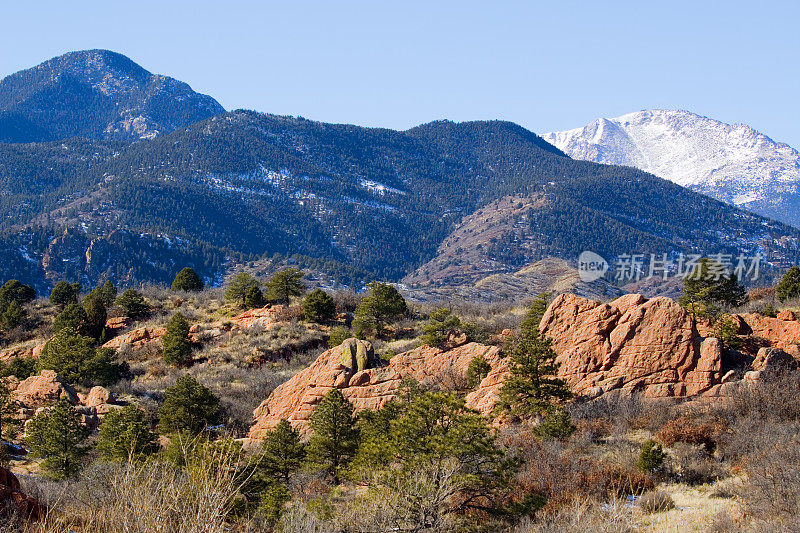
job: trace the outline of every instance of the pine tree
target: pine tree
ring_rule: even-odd
[[[491,366],[490,365],[484,356],[479,354],[471,359],[467,371],[467,384],[468,388],[473,389],[478,386],[483,379],[488,375],[491,370]]]
[[[198,292],[204,289],[204,283],[192,268],[185,267],[176,275],[171,286],[171,291],[177,291]]]
[[[354,457],[358,448],[358,432],[352,404],[346,400],[340,391],[334,388],[322,399],[311,416],[311,428],[313,432],[308,444],[308,459],[311,464],[331,476],[335,485],[340,484],[340,475],[343,469]]]
[[[304,275],[303,271],[293,268],[287,268],[276,273],[267,283],[267,287],[266,296],[268,301],[285,304],[289,304],[292,297],[298,297],[303,295],[306,289],[301,280]]]
[[[546,307],[546,297],[539,297],[534,302],[520,328],[519,333],[511,338],[504,349],[509,357],[509,373],[500,391],[500,406],[511,414],[522,418],[543,415],[555,401],[569,399],[572,395],[565,382],[557,377],[558,367],[555,361],[556,355],[552,349],[550,340],[540,334],[538,327]]]
[[[389,323],[397,320],[406,314],[408,309],[406,302],[394,286],[384,283],[374,282],[369,285],[369,294],[362,299],[355,311],[354,329],[358,335],[363,336],[375,335],[379,337],[383,335],[385,326]]]
[[[118,292],[116,287],[112,281],[108,280],[100,287],[96,288],[105,306],[109,307],[114,304]]]
[[[26,426],[26,432],[25,441],[31,453],[35,457],[43,459],[42,466],[43,471],[54,479],[65,479],[77,475],[82,466],[82,461],[89,451],[86,441],[90,433],[88,429],[81,424],[81,417],[77,412],[63,397],[51,408],[36,415]]]
[[[107,319],[107,313],[106,306],[104,302],[105,297],[99,289],[94,289],[85,297],[82,303],[86,318],[80,329],[82,333],[97,340],[101,335]]]
[[[438,498],[437,502],[425,502],[430,514],[416,518],[423,521],[421,529],[437,529],[432,525],[440,522],[444,515],[465,510],[474,501],[485,511],[497,495],[506,494],[507,484],[515,466],[497,443],[488,421],[477,412],[466,407],[464,398],[453,392],[422,391],[417,384],[407,382],[401,388],[396,398],[377,411],[365,411],[359,421],[362,440],[349,474],[356,479],[378,484],[385,483],[393,484],[407,477],[424,476],[429,484],[426,494]]]
[[[77,303],[77,298],[80,293],[81,288],[79,284],[71,284],[63,280],[55,285],[50,294],[49,299],[52,304],[59,306],[63,308],[70,304]]]
[[[303,317],[307,322],[324,323],[331,321],[336,315],[336,307],[333,298],[321,289],[315,289],[304,298],[302,306],[303,310]]]
[[[252,286],[247,289],[244,296],[244,306],[250,309],[263,307],[265,303],[263,293],[260,288],[256,286]]]
[[[151,311],[149,306],[140,292],[134,289],[126,289],[123,293],[116,301],[116,304],[120,306],[127,317],[135,319],[146,316]]]
[[[31,301],[36,297],[36,291],[31,287],[21,283],[15,279],[11,279],[4,284],[0,289],[0,313],[12,302],[22,305]]]
[[[461,321],[458,316],[452,314],[450,309],[443,307],[437,309],[430,314],[428,322],[422,326],[423,334],[421,341],[425,344],[436,347],[441,347],[447,342],[449,334],[457,330],[462,326]]]
[[[661,467],[667,455],[663,450],[662,446],[652,439],[649,439],[642,445],[637,463],[637,468],[642,471],[649,473],[655,472],[657,470]]]
[[[80,304],[76,303],[70,303],[64,307],[60,314],[55,317],[53,324],[53,329],[56,334],[62,330],[67,330],[73,333],[77,333],[83,326],[86,322],[87,319],[86,312]]]
[[[106,414],[100,426],[97,441],[97,449],[101,456],[107,460],[124,461],[141,457],[155,453],[158,449],[157,437],[151,428],[145,412],[134,404],[130,404],[119,410],[113,410]]]
[[[164,401],[159,410],[159,433],[166,434],[183,431],[187,431],[193,434],[198,434],[208,427],[219,423],[220,417],[219,400],[209,389],[205,387],[190,375],[186,374],[177,380],[175,385],[166,389],[164,393]]]
[[[780,301],[800,297],[800,267],[796,266],[792,266],[784,275],[776,287],[776,296]]]
[[[230,280],[225,293],[225,300],[236,303],[240,305],[245,305],[245,301],[249,290],[253,288],[259,288],[259,281],[246,272],[241,272]]]
[[[0,317],[0,325],[4,331],[11,331],[22,323],[25,318],[26,313],[22,306],[15,300],[13,300],[8,304]]]
[[[169,321],[162,339],[163,349],[163,359],[165,363],[176,366],[187,366],[192,364],[192,347],[188,336],[190,327],[184,316],[180,313],[176,313]]]
[[[696,269],[684,278],[683,293],[679,299],[679,303],[696,314],[714,316],[719,313],[721,306],[738,307],[746,301],[746,291],[739,283],[735,273],[724,274],[724,266],[708,258],[703,258],[698,261]]]
[[[301,466],[306,455],[305,445],[301,442],[299,433],[284,419],[279,422],[275,429],[269,432],[265,437],[262,443],[262,454],[259,460],[259,470],[273,481],[281,482],[288,486],[291,475],[298,471]]]
[[[127,364],[115,362],[115,352],[107,348],[96,349],[94,339],[76,334],[68,329],[61,329],[46,343],[36,364],[36,371],[40,372],[45,369],[53,370],[70,383],[77,383],[89,386],[94,384],[109,385],[118,381],[129,372]]]

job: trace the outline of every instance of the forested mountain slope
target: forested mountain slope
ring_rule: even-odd
[[[186,84],[150,73],[119,53],[94,50],[66,54],[0,81],[0,132],[28,132],[21,136],[6,135],[6,140],[51,141],[0,143],[0,278],[19,278],[42,290],[63,277],[89,285],[106,278],[122,283],[168,282],[182,266],[193,266],[210,283],[218,282],[230,267],[240,263],[275,258],[327,273],[338,281],[354,285],[370,279],[405,280],[422,286],[469,282],[497,273],[512,272],[548,256],[572,261],[587,248],[611,258],[627,253],[762,251],[772,262],[796,261],[800,231],[726,205],[636,169],[574,160],[530,131],[508,121],[432,122],[402,132],[241,111],[225,113],[213,99],[193,92]]]
[[[15,73],[0,80],[0,142],[36,142],[60,140],[74,137],[129,140],[156,136],[223,112],[224,108],[211,97],[194,92],[187,84],[166,76],[152,74],[123,55],[105,50],[87,50],[67,53],[26,70]]]
[[[480,227],[475,211],[509,196],[536,199],[536,209],[526,209],[522,225],[513,213],[515,231],[504,230],[482,245],[482,252],[499,261],[498,271],[510,271],[548,255],[572,260],[585,248],[612,256],[619,253],[682,250],[763,249],[772,259],[783,260],[796,254],[799,231],[742,211],[637,170],[572,160],[528,130],[508,122],[431,123],[403,132],[315,122],[303,119],[239,111],[216,116],[157,138],[130,143],[78,139],[57,143],[0,145],[0,174],[4,277],[22,277],[41,286],[65,276],[90,282],[107,277],[123,282],[168,281],[178,268],[189,263],[212,281],[231,263],[278,255],[298,255],[298,261],[326,270],[346,282],[374,277],[397,280],[438,255],[445,239],[467,217]]]

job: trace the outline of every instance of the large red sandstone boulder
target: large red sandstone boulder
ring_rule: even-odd
[[[429,384],[451,389],[465,386],[467,369],[471,360],[478,355],[483,355],[492,366],[499,365],[499,348],[470,343],[447,351],[427,346],[423,346],[392,358],[387,364],[369,355],[372,350],[369,343],[350,338],[341,345],[325,352],[309,366],[275,389],[272,393],[254,412],[254,423],[249,434],[249,438],[258,440],[275,427],[281,419],[285,419],[302,432],[307,432],[311,415],[319,402],[331,389],[336,388],[352,403],[356,411],[367,409],[377,410],[395,396],[403,378],[410,377],[423,384]],[[474,407],[490,406],[489,412],[494,400],[488,389],[474,396]],[[364,360],[357,355],[359,351],[363,352]]]
[[[19,407],[20,418],[26,421],[33,417],[36,413],[51,407],[61,398],[65,398],[82,415],[82,423],[92,428],[96,428],[103,416],[112,410],[121,408],[113,394],[106,388],[99,386],[95,386],[86,394],[78,393],[52,370],[43,370],[40,375],[30,377],[18,383],[11,393],[11,398]]]
[[[120,331],[127,328],[131,325],[133,321],[128,317],[123,316],[121,317],[112,317],[108,318],[105,324],[105,328],[111,331],[112,334],[116,334]]]
[[[104,348],[118,349],[125,345],[129,346],[134,349],[141,348],[145,346],[160,346],[161,342],[161,338],[167,330],[163,327],[142,327],[119,336],[103,344]]]
[[[231,321],[242,329],[246,329],[255,325],[259,325],[265,327],[269,327],[286,320],[288,311],[286,307],[282,305],[269,305],[262,308],[257,308],[248,310],[232,318]]]
[[[101,386],[93,386],[85,396],[79,394],[79,398],[82,404],[88,407],[97,407],[104,404],[116,404],[116,399],[113,393],[106,388]]]
[[[769,347],[760,348],[757,355],[752,364],[752,370],[757,371],[788,369],[796,369],[798,366],[798,361],[792,355],[781,349]]]
[[[543,334],[552,340],[552,347],[558,355],[559,376],[565,379],[575,393],[594,396],[613,390],[628,392],[640,392],[647,397],[695,396],[720,382],[721,376],[721,345],[716,339],[702,339],[695,328],[693,318],[673,300],[661,296],[648,300],[637,294],[626,295],[608,304],[604,304],[572,295],[560,295],[550,306],[543,317],[540,328]]]
[[[8,517],[11,516],[20,516],[30,520],[37,520],[45,516],[45,508],[34,498],[22,492],[19,481],[16,476],[4,467],[0,466],[0,516]]]
[[[350,358],[350,344],[364,344],[362,350],[366,352],[371,351],[371,346],[355,339],[348,339],[344,344],[323,353],[309,366],[275,389],[270,395],[254,412],[255,423],[249,434],[250,439],[262,439],[265,433],[273,429],[281,419],[286,419],[295,427],[304,432],[308,430],[310,416],[321,399],[333,388],[341,389],[343,395],[351,401],[357,410],[368,409],[379,409],[387,401],[392,398],[402,378],[392,369],[387,367],[365,368],[360,371]]]
[[[750,313],[739,316],[746,325],[740,332],[764,339],[773,347],[786,351],[796,358],[800,358],[798,347],[800,343],[800,323],[795,318],[791,311],[786,310],[774,318]]]
[[[64,398],[74,405],[79,403],[79,399],[74,389],[57,375],[55,371],[49,370],[43,370],[40,375],[32,376],[20,382],[16,389],[11,392],[11,399],[19,404],[22,409],[33,410],[43,407],[48,407],[56,403],[59,399]]]

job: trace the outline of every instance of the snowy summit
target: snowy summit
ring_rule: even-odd
[[[601,118],[581,128],[544,134],[543,138],[574,158],[608,164],[632,166],[732,204],[800,227],[800,153],[786,144],[776,142],[749,126],[742,124],[731,125],[686,111],[664,110],[645,110],[610,119]]]

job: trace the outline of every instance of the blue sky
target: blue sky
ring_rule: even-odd
[[[105,48],[123,53],[151,71],[187,81],[195,90],[215,96],[226,109],[244,108],[321,120],[402,129],[435,119],[469,120],[499,118],[514,121],[536,132],[577,127],[601,116],[610,117],[645,108],[682,108],[728,122],[746,122],[776,140],[800,147],[800,2],[618,1],[479,2],[289,1],[238,2],[234,1],[32,2],[0,1],[0,77],[73,49]]]

